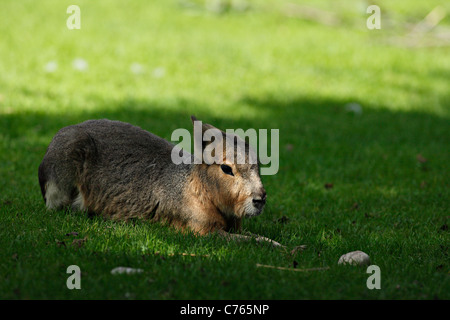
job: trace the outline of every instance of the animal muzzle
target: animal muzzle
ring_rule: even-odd
[[[252,199],[251,200],[252,209],[247,212],[248,217],[249,216],[255,216],[261,214],[265,205],[267,196],[265,191],[263,188],[261,191],[254,195]]]

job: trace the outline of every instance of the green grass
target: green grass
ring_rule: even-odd
[[[335,13],[340,22],[335,27],[285,16],[284,1],[251,1],[247,11],[229,10],[217,14],[204,9],[203,1],[173,1],[143,2],[77,1],[81,9],[81,30],[67,30],[67,4],[60,1],[1,1],[0,11],[0,299],[450,299],[448,215],[449,211],[450,47],[435,36],[450,29],[448,14],[431,33],[416,37],[415,46],[404,45],[409,25],[417,23],[439,3],[450,13],[450,5],[441,1],[377,1],[382,11],[382,30],[367,30],[364,3],[357,1],[308,1],[312,6]],[[215,236],[203,237],[179,234],[170,228],[139,221],[127,224],[88,218],[82,213],[44,210],[36,173],[50,139],[62,127],[93,118],[109,118],[133,123],[168,139],[175,128],[190,128],[190,114],[221,128],[280,129],[280,170],[276,175],[262,177],[269,197],[264,215],[244,221],[244,229],[286,244],[287,252],[251,243],[229,243]],[[381,270],[381,290],[368,290],[366,268],[336,265],[340,255],[353,250],[364,250]],[[82,271],[81,291],[66,289],[67,268],[75,263]],[[298,268],[330,267],[325,271],[302,272],[257,268],[256,263],[291,268],[296,261]],[[117,265],[145,269],[143,274],[113,276],[110,272]],[[90,65],[86,71],[73,70],[72,60],[82,58]],[[363,114],[350,113],[345,107],[350,103],[359,103]],[[55,72],[44,71],[50,61],[58,63]],[[295,246],[307,244],[307,250],[290,254]],[[138,75],[129,69],[133,64],[142,66]],[[85,239],[80,247],[72,244],[74,239]]]

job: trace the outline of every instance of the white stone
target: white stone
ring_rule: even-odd
[[[153,77],[156,78],[160,78],[164,77],[166,72],[165,70],[166,69],[162,67],[158,67],[153,70]]]
[[[361,105],[357,103],[353,102],[345,105],[345,110],[348,112],[352,112],[357,115],[361,115],[363,112]]]
[[[52,73],[56,71],[58,67],[58,65],[56,61],[50,61],[45,65],[44,70],[49,73]]]
[[[87,61],[81,58],[77,58],[73,60],[72,65],[75,70],[82,71],[86,71],[88,69],[88,65]]]
[[[370,263],[370,256],[365,253],[361,251],[352,251],[341,256],[338,262],[338,264],[343,264],[362,265],[369,265]]]
[[[138,75],[139,74],[143,74],[144,72],[144,68],[141,64],[137,63],[132,63],[130,67],[130,71],[134,74]]]

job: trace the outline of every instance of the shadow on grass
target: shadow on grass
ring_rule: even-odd
[[[321,197],[327,191],[322,186],[327,183],[334,183],[351,188],[361,183],[367,186],[377,185],[388,190],[396,188],[409,190],[408,186],[412,181],[416,184],[434,177],[436,188],[441,182],[440,178],[447,168],[448,152],[448,119],[427,113],[407,112],[392,112],[387,107],[372,105],[361,102],[361,111],[346,110],[349,100],[340,100],[300,97],[284,99],[245,97],[238,101],[238,106],[245,106],[255,113],[246,118],[235,119],[231,114],[216,117],[206,106],[184,100],[178,100],[171,104],[129,99],[124,101],[105,101],[99,98],[92,98],[99,101],[98,107],[93,111],[79,110],[57,114],[48,114],[41,112],[11,113],[0,116],[0,134],[4,137],[5,152],[2,157],[6,164],[2,170],[7,176],[6,183],[24,175],[34,175],[52,137],[62,127],[91,119],[105,118],[130,122],[169,140],[173,130],[179,128],[193,129],[189,116],[193,113],[201,120],[212,124],[222,129],[231,128],[280,129],[280,170],[276,175],[263,177],[264,182],[275,190],[277,202],[282,202],[284,193],[297,193],[291,188],[314,193]],[[26,193],[40,191],[35,186]],[[380,189],[367,191],[379,195]],[[8,171],[9,167],[14,167],[18,172]],[[7,158],[8,152],[14,152],[13,157]],[[14,160],[20,164],[13,166]]]
[[[0,115],[0,132],[6,139],[46,136],[52,137],[60,128],[90,119],[108,118],[132,123],[163,137],[168,138],[174,129],[182,127],[190,129],[192,127],[189,117],[194,113],[199,119],[223,129],[230,128],[280,129],[280,140],[287,141],[299,139],[325,145],[352,142],[362,145],[369,144],[389,148],[396,144],[415,146],[430,143],[445,143],[449,120],[429,113],[409,112],[394,112],[385,106],[373,105],[361,102],[361,112],[345,109],[352,99],[340,100],[300,97],[281,99],[266,97],[245,97],[238,101],[237,109],[241,105],[249,106],[253,113],[247,118],[235,119],[232,114],[225,114],[219,118],[213,115],[211,108],[197,103],[181,99],[168,104],[130,99],[122,101],[105,101],[99,98],[92,98],[99,101],[95,110],[83,110],[74,105],[73,112],[55,113],[50,114],[42,112],[19,112]],[[450,104],[444,107],[450,108]]]
[[[367,248],[376,248],[384,238],[378,236],[368,242],[370,235],[386,230],[408,232],[418,223],[427,224],[430,219],[420,211],[433,204],[433,215],[445,216],[445,176],[448,160],[448,119],[426,113],[408,112],[392,112],[388,108],[361,103],[362,113],[345,110],[349,101],[326,99],[314,99],[301,97],[280,99],[246,97],[237,102],[255,112],[251,117],[237,119],[230,115],[216,116],[205,106],[188,101],[179,100],[176,105],[134,100],[101,102],[94,111],[78,111],[56,114],[34,112],[6,114],[0,117],[0,131],[3,141],[0,170],[5,188],[1,196],[4,206],[6,198],[13,205],[29,198],[43,207],[32,214],[40,215],[44,210],[37,180],[37,168],[53,135],[62,127],[95,118],[108,118],[132,123],[167,139],[175,128],[192,128],[189,115],[194,114],[200,119],[221,128],[280,129],[280,170],[277,175],[262,177],[270,196],[265,214],[248,222],[249,230],[279,241],[286,240],[292,246],[303,240],[315,246],[309,254],[311,263],[320,263],[316,252],[331,250],[331,259],[335,258],[332,246],[346,247],[364,243]],[[91,261],[87,271],[87,282],[92,281],[91,286],[99,288],[110,282],[109,290],[97,289],[91,297],[122,297],[128,286],[132,289],[136,282],[104,281],[103,274],[109,274],[111,268],[119,265],[150,269],[140,278],[145,285],[139,286],[136,299],[155,281],[156,295],[143,295],[148,298],[185,298],[173,290],[192,290],[186,297],[202,296],[202,288],[191,284],[205,279],[242,286],[241,292],[248,294],[248,282],[242,282],[239,275],[221,268],[213,275],[205,272],[205,266],[215,268],[218,263],[215,259],[189,262],[183,257],[155,257],[149,253],[137,258],[136,253],[91,251],[86,248],[79,253],[85,261]],[[149,232],[156,231],[165,246],[188,252],[181,236],[173,236],[172,232],[150,227]],[[261,273],[250,283],[266,292],[268,287],[276,293],[277,283],[272,281],[269,285]],[[219,287],[209,288],[215,297],[250,298],[231,293],[238,291]],[[73,254],[63,255],[59,268],[71,262]],[[399,209],[403,210],[400,215],[384,218],[384,213]],[[47,290],[58,290],[59,282],[51,282]],[[230,270],[236,267],[236,261],[232,259],[225,264]],[[183,269],[194,268],[190,278],[184,276]],[[355,201],[359,201],[359,212],[350,210]],[[427,227],[418,229],[424,237],[431,228]],[[286,298],[296,296],[292,288],[286,292]],[[270,298],[274,296],[256,295],[251,298]],[[437,230],[443,221],[433,220]],[[419,188],[422,180],[428,184],[427,188]],[[333,183],[333,188],[324,188],[324,183]],[[65,292],[58,296],[70,297],[70,293]],[[122,286],[123,292],[117,292],[117,286]],[[321,232],[325,235],[323,239],[316,236]],[[42,297],[37,291],[33,296]],[[417,158],[418,153],[425,159]],[[284,276],[285,282],[291,278]]]

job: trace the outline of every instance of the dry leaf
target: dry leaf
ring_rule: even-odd
[[[427,163],[425,162],[429,161],[420,154],[418,154],[417,157],[417,161],[419,161],[421,163]]]
[[[63,246],[66,247],[66,245],[64,241],[60,241],[57,239],[56,238],[56,242],[58,246],[59,247]]]
[[[82,239],[74,239],[72,243],[72,245],[76,247],[81,248],[87,240],[87,236]]]
[[[323,186],[327,189],[332,189],[334,185],[331,183],[327,183]]]

